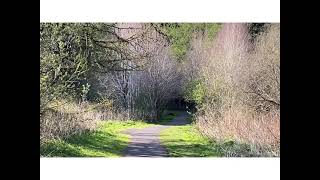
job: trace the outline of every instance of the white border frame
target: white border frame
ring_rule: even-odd
[[[82,180],[104,179],[116,180],[121,179],[128,180],[132,179],[147,180],[200,180],[214,180],[212,179],[223,180],[227,179],[234,180],[276,180],[280,179],[280,158],[40,158],[40,180],[69,180],[73,179]]]
[[[199,0],[195,1],[187,0],[163,0],[159,1],[151,0],[117,0],[113,1],[97,0],[40,0],[40,22],[263,22],[280,23],[280,0]],[[108,179],[112,180],[123,179],[155,180],[159,179],[164,180],[168,179],[185,180],[189,179],[196,180],[214,179],[251,180],[275,180],[280,179],[280,158],[40,158],[40,180],[68,180],[75,179],[79,180],[86,179]]]
[[[280,22],[280,0],[158,0],[116,0],[112,1],[100,0],[40,0],[40,22]]]

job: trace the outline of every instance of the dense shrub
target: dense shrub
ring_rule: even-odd
[[[214,140],[222,143],[231,140],[238,144],[246,144],[250,146],[249,151],[257,156],[279,156],[280,150],[280,90],[280,27],[277,23],[271,26],[258,36],[253,45],[250,39],[246,24],[224,24],[214,41],[208,44],[205,38],[197,37],[193,40],[192,49],[193,52],[189,53],[187,60],[190,64],[197,62],[199,71],[196,76],[197,79],[201,79],[204,88],[203,92],[205,92],[202,105],[195,117],[198,128],[204,134]],[[233,153],[231,147],[238,148],[243,146],[229,146],[225,149],[225,153],[231,156],[239,156],[240,151],[236,150]],[[193,87],[188,87],[190,92],[196,92]],[[193,82],[191,77],[187,82]],[[186,98],[191,98],[188,93]]]

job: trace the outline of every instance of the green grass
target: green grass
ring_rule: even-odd
[[[161,119],[153,124],[156,124],[165,125],[169,123],[172,120],[178,115],[180,115],[178,114],[182,112],[181,111],[177,111],[171,110],[169,111],[167,111],[165,115],[164,113],[160,118]]]
[[[165,115],[163,116],[162,116],[158,122],[155,122],[155,124],[159,124],[164,125],[168,123],[177,116],[175,115]]]
[[[129,135],[123,134],[122,131],[131,128],[143,128],[158,124],[167,124],[179,114],[179,111],[169,112],[174,114],[172,115],[163,115],[159,121],[155,123],[148,123],[140,121],[103,121],[99,124],[99,128],[93,132],[73,136],[64,140],[53,140],[45,144],[40,147],[40,156],[49,157],[117,157],[122,156],[123,150],[129,145]],[[160,137],[161,142],[168,150],[171,157],[197,157],[220,156],[214,144],[204,137],[196,130],[192,124],[189,125],[175,126],[162,131]]]
[[[40,156],[47,157],[118,157],[122,155],[124,149],[128,146],[129,142],[129,136],[120,132],[130,128],[142,128],[154,125],[161,124],[165,124],[171,121],[179,112],[173,111],[169,111],[175,115],[163,115],[159,121],[154,123],[148,123],[141,121],[104,121],[100,122],[98,129],[93,132],[90,132],[79,135],[75,135],[64,140],[52,140],[44,144],[40,148]]]
[[[144,122],[138,121],[127,121],[123,122],[117,121],[102,121],[99,127],[96,131],[78,135],[73,136],[65,140],[54,140],[49,142],[45,144],[40,147],[40,156],[51,157],[117,157],[121,156],[123,151],[127,146],[129,142],[129,136],[120,132],[124,130],[130,128],[140,128],[147,127],[151,125]]]
[[[161,132],[160,137],[161,144],[165,146],[168,150],[170,157],[204,157],[221,156],[214,143],[210,142],[208,138],[202,136],[195,128],[192,124],[181,126],[176,126],[166,129]]]

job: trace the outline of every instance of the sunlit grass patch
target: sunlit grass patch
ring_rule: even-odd
[[[53,140],[48,142],[44,144],[40,147],[40,155],[48,157],[117,157],[121,156],[123,151],[127,146],[129,142],[129,136],[120,132],[124,130],[130,128],[141,128],[150,126],[151,125],[141,121],[103,121],[99,123],[99,128],[95,131],[73,136],[64,140]]]
[[[162,131],[160,137],[161,142],[167,149],[171,157],[204,157],[217,156],[221,156],[221,155],[216,148],[215,144],[207,138],[203,136],[196,130],[194,126],[190,125],[185,125],[183,126],[177,126],[171,127]]]

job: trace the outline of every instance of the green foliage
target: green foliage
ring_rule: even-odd
[[[168,34],[172,42],[172,51],[173,53],[179,60],[184,57],[184,56],[187,52],[192,35],[192,30],[193,32],[192,25],[190,24],[182,24],[176,28],[172,28],[168,29]]]
[[[124,149],[128,146],[129,140],[129,136],[120,132],[124,130],[130,128],[141,128],[150,126],[150,125],[141,121],[125,121],[127,122],[114,121],[110,122],[108,121],[106,122],[101,122],[100,127],[96,131],[92,132],[88,132],[80,135],[76,135],[64,140],[54,140],[46,143],[40,146],[40,155],[47,157],[117,157],[121,156]]]
[[[155,123],[164,125],[166,124],[173,120],[178,114],[178,112],[169,111],[171,112],[169,113],[161,116],[159,121]]]
[[[177,116],[174,115],[167,115],[165,116],[160,119],[160,123],[163,124],[165,124],[169,122]]]
[[[195,35],[199,34],[208,36],[208,38],[213,38],[219,29],[221,25],[214,23],[173,23],[168,24],[161,24],[164,29],[165,33],[168,37],[171,44],[171,50],[173,55],[176,59],[180,61],[184,58],[190,47],[191,40],[194,36]]]
[[[186,125],[182,126],[176,126],[163,130],[160,135],[160,140],[163,145],[168,149],[170,156],[175,157],[204,157],[217,156],[221,156],[214,143],[209,140],[208,138],[204,137],[195,129],[193,125]]]
[[[248,23],[247,25],[249,30],[250,38],[251,41],[253,41],[262,33],[266,31],[266,30],[270,25],[270,23]]]
[[[215,24],[211,23],[207,23],[209,24],[206,24],[206,29],[208,34],[208,38],[211,39],[213,39],[219,30],[220,30],[221,26],[220,24],[216,24],[215,22]]]
[[[87,98],[87,95],[90,89],[90,84],[86,83],[87,84],[82,85],[81,94],[82,92],[82,98],[84,102]]]
[[[75,96],[82,93],[76,90],[80,85],[81,80],[85,79],[85,73],[88,68],[88,63],[87,59],[88,55],[88,50],[84,48],[85,44],[83,37],[83,32],[82,32],[79,24],[68,24],[46,23],[40,23],[40,82],[41,108],[43,108],[50,102],[58,98],[66,98],[66,96]]]
[[[122,39],[115,33],[115,24],[99,23],[40,23],[40,94],[41,104],[40,108],[41,112],[45,111],[47,104],[56,99],[63,99],[68,98],[72,99],[85,100],[93,93],[92,89],[95,88],[96,81],[94,74],[97,72],[107,72],[113,69],[119,69],[120,61],[114,60],[120,56],[129,58],[130,53],[126,51],[126,46],[129,42]]]
[[[196,80],[189,82],[186,87],[184,92],[185,96],[184,96],[186,100],[190,102],[194,102],[198,105],[201,105],[203,103],[205,95],[205,89],[204,85],[201,80]]]

